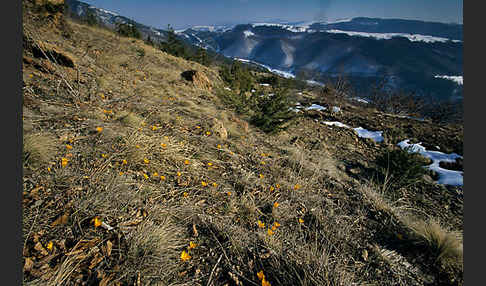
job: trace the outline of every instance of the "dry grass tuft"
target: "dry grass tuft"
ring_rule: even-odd
[[[139,272],[142,277],[150,277],[151,282],[162,282],[167,283],[177,275],[179,268],[179,263],[177,263],[180,254],[180,250],[188,244],[187,240],[184,236],[185,230],[173,223],[167,218],[160,222],[156,222],[149,220],[139,225],[137,229],[131,232],[128,241],[130,246],[128,252],[128,260],[126,264],[125,263],[127,274],[134,275]]]
[[[117,118],[117,120],[120,120],[124,125],[129,127],[136,128],[141,126],[142,122],[144,122],[143,118],[142,118],[134,113],[125,111],[124,112],[120,112]]]
[[[47,133],[31,133],[29,134],[25,134],[23,140],[23,145],[24,163],[34,166],[39,166],[48,163],[55,154],[56,148],[55,138],[51,135]]]
[[[434,255],[436,261],[443,265],[450,266],[462,267],[463,253],[462,235],[460,233],[446,230],[434,219],[430,219],[426,221],[418,219],[419,220],[413,220],[410,218],[404,218],[403,220],[410,229],[412,233],[411,239],[415,241],[415,243],[427,246],[432,255]]]

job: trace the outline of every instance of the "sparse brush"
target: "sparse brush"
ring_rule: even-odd
[[[34,166],[39,166],[48,163],[55,154],[56,150],[56,145],[54,137],[46,133],[31,133],[29,134],[25,134],[23,140],[23,147],[24,163]]]

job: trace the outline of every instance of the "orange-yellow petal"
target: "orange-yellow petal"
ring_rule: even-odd
[[[101,226],[102,222],[100,218],[99,217],[95,217],[94,220],[94,226],[97,227]]]
[[[264,228],[265,226],[265,225],[262,221],[258,220],[257,223],[260,228]]]
[[[186,261],[190,259],[192,257],[184,250],[183,250],[180,256],[181,260]]]

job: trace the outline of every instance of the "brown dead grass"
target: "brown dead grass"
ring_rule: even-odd
[[[23,140],[23,145],[24,163],[35,166],[47,165],[54,156],[56,152],[56,140],[51,134],[43,132],[44,133],[29,133],[24,135]]]
[[[108,31],[71,22],[73,31],[72,40],[61,40],[48,32],[38,33],[45,40],[55,41],[61,50],[70,50],[83,76],[83,83],[79,87],[80,97],[73,97],[66,86],[60,89],[59,96],[49,100],[24,93],[48,105],[51,100],[62,102],[65,117],[57,117],[46,114],[34,114],[25,120],[36,128],[49,128],[56,134],[64,134],[73,139],[73,155],[65,168],[56,165],[52,173],[40,172],[28,177],[33,182],[25,188],[24,217],[24,232],[29,234],[26,239],[26,256],[40,260],[44,257],[34,250],[34,236],[44,244],[54,240],[59,256],[56,266],[51,270],[50,284],[75,283],[76,279],[90,279],[88,283],[98,283],[107,277],[114,283],[132,284],[179,285],[229,284],[250,285],[260,284],[256,273],[262,270],[272,285],[359,285],[386,282],[392,286],[400,278],[366,275],[370,269],[385,269],[361,258],[361,253],[369,244],[367,216],[371,210],[364,201],[391,215],[396,208],[378,194],[358,191],[328,149],[311,150],[299,141],[292,142],[293,136],[304,136],[299,128],[291,128],[288,132],[268,137],[252,127],[245,127],[240,118],[224,108],[216,96],[181,79],[180,72],[190,69],[202,71],[216,86],[221,83],[216,71],[166,54],[146,45],[142,41],[119,37]],[[45,138],[40,140],[29,139],[27,152],[40,154],[38,161],[48,163],[62,144]],[[222,140],[211,131],[213,117],[221,120],[229,133],[228,140]],[[66,255],[82,240],[98,242],[82,249],[78,256]],[[46,76],[44,82],[27,79],[27,86],[55,86],[55,81]],[[182,262],[180,255],[191,241],[198,245],[189,251],[192,259]],[[76,72],[72,70],[63,74],[70,86],[76,86]],[[68,213],[68,220],[51,228],[51,224],[62,213]],[[93,217],[98,217],[106,224],[115,228],[93,227]],[[113,253],[109,256],[103,250],[108,241],[113,244]],[[26,284],[41,279],[30,272],[25,279]],[[71,243],[64,250],[60,247],[63,237],[68,237]],[[276,221],[281,224],[269,235],[268,231]],[[93,259],[102,254],[103,263],[96,264]],[[145,51],[145,57],[137,56],[137,48]],[[42,185],[44,189],[34,192],[36,185]],[[94,131],[97,126],[104,127],[101,133]],[[262,228],[257,225],[258,219],[266,225]],[[113,114],[106,115],[102,110],[112,110]],[[25,72],[30,73],[34,67],[27,66]],[[52,108],[46,108],[45,113],[54,113]],[[81,113],[76,104],[83,105]],[[360,201],[363,192],[367,199]],[[31,147],[41,141],[40,147]]]

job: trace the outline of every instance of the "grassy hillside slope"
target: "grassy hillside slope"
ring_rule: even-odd
[[[378,144],[358,137],[349,130],[323,125],[313,119],[330,113],[307,113],[292,120],[288,129],[274,135],[265,134],[226,107],[215,94],[225,86],[216,70],[172,56],[134,39],[121,37],[109,31],[73,22],[51,11],[37,9],[33,2],[24,0],[23,117],[24,142],[23,181],[24,285],[453,285],[462,285],[462,191],[446,188],[421,180],[418,184],[392,189],[376,177],[374,159],[386,150],[391,150],[398,137],[414,136],[420,140],[433,132],[442,148],[462,153],[462,130],[392,117],[343,102],[343,113],[336,119],[365,126],[402,130],[386,136],[388,143]],[[181,72],[195,69],[210,81],[211,87],[198,85],[181,78]],[[313,101],[316,95],[308,91],[301,100]]]

